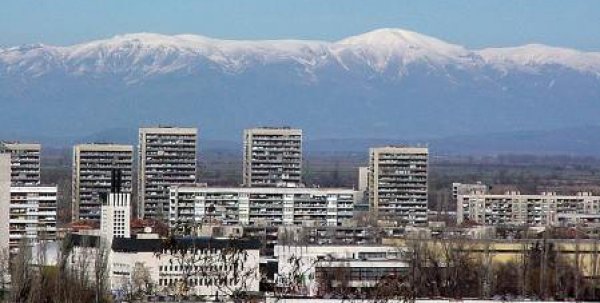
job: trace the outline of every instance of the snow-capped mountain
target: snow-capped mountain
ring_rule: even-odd
[[[193,35],[128,34],[70,46],[32,45],[0,48],[0,126],[5,130],[0,135],[43,133],[56,135],[66,131],[84,134],[109,128],[161,123],[200,125],[209,135],[217,137],[237,136],[242,128],[259,124],[291,124],[306,128],[309,134],[320,136],[415,138],[530,129],[547,129],[597,124],[600,111],[600,54],[534,44],[517,47],[473,50],[414,32],[397,29],[381,29],[335,42],[292,40],[251,41],[222,40]]]

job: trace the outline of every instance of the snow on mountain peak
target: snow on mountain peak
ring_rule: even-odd
[[[478,53],[483,57],[486,62],[502,69],[511,68],[529,69],[546,65],[558,65],[567,67],[578,70],[600,74],[600,53],[588,52],[582,52],[577,50],[564,48],[554,47],[541,44],[528,44],[524,46],[500,48],[491,48],[480,50]]]
[[[473,63],[473,53],[458,45],[451,44],[441,40],[411,31],[399,29],[384,28],[376,30],[363,34],[347,38],[337,42],[338,47],[342,48],[341,56],[350,56],[344,53],[351,52],[353,57],[365,57],[375,69],[381,71],[385,70],[394,62],[401,66],[420,61],[426,62],[430,65],[441,67],[451,62],[462,61],[466,61],[462,58],[468,57],[469,63]]]
[[[7,72],[12,73],[25,72],[31,75],[42,75],[59,68],[68,73],[81,74],[96,72],[126,75],[133,82],[144,76],[182,71],[191,72],[206,68],[217,68],[229,73],[239,73],[254,65],[292,63],[300,72],[311,73],[321,66],[336,64],[348,70],[362,70],[366,67],[375,72],[382,73],[388,71],[403,74],[411,64],[420,64],[438,70],[443,70],[450,66],[462,69],[476,68],[485,65],[501,70],[516,68],[529,69],[549,64],[559,65],[588,72],[600,73],[600,53],[589,53],[540,45],[528,45],[510,48],[493,48],[481,50],[472,50],[412,31],[399,29],[383,28],[334,42],[297,40],[224,40],[189,34],[169,35],[150,33],[139,33],[119,35],[107,39],[66,46],[32,45],[0,49],[0,74]]]

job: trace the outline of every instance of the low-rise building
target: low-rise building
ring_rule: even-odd
[[[461,195],[461,196],[465,195],[478,193],[483,194],[489,194],[489,186],[481,182],[471,183],[458,183],[454,182],[456,183],[452,183],[452,194],[453,202],[456,203],[458,202],[458,196]],[[463,205],[463,219],[468,219],[468,209],[467,205]]]
[[[255,225],[268,226],[291,225],[308,225],[337,226],[346,220],[352,219],[354,205],[357,198],[357,192],[352,189],[288,187],[259,188],[255,187],[209,187],[201,185],[191,186],[183,185],[172,187],[170,193],[170,223],[173,228],[179,224],[191,224],[206,221],[217,221],[225,225]]]
[[[302,280],[302,285],[298,285],[298,294],[311,297],[326,295],[330,290],[343,286],[344,290],[358,293],[366,292],[384,278],[406,274],[409,267],[407,249],[401,249],[395,246],[371,245],[301,245],[297,246],[277,245],[275,249],[275,256],[278,261],[278,272],[275,279],[277,288],[285,288],[290,283],[296,283],[290,279],[298,279]]]
[[[574,195],[558,195],[553,192],[546,192],[539,195],[523,195],[516,191],[511,191],[501,195],[481,193],[458,195],[457,202],[457,223],[461,224],[466,217],[473,222],[485,225],[504,225],[553,226],[560,225],[562,218],[579,215],[596,215],[600,213],[600,196],[595,196],[588,192],[581,192]]]
[[[161,239],[155,233],[153,237],[127,238],[114,238],[108,252],[108,276],[111,292],[117,296],[126,295],[131,289],[133,276],[142,274],[147,283],[144,287],[150,288],[155,295],[171,295],[202,296],[209,299],[226,298],[238,292],[255,293],[259,291],[260,276],[259,265],[259,255],[260,241],[252,239],[211,238],[202,237],[190,238]],[[69,265],[88,269],[92,274],[97,262],[93,262],[102,252],[101,247],[107,243],[102,237],[92,236],[72,235],[69,239],[74,247],[72,255],[69,259]]]

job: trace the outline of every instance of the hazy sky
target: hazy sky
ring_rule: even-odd
[[[407,1],[397,0],[384,1],[374,0],[298,0],[294,1],[274,0],[239,1],[227,0],[208,1],[194,0],[161,1],[145,0],[115,0],[103,1],[81,0],[24,1],[2,0],[0,4],[0,45],[8,46],[28,43],[67,44],[108,37],[121,33],[152,32],[172,34],[185,33],[199,34],[219,38],[242,39],[269,39],[290,38],[334,40],[383,27],[392,27],[409,29],[473,48],[496,46],[510,46],[528,43],[539,43],[600,51],[600,1],[556,0],[506,0],[490,1],[476,0],[466,1],[416,0]]]

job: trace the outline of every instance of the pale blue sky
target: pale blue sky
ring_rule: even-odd
[[[474,0],[470,1],[414,0],[410,1],[396,0],[385,1],[375,0],[309,0],[287,1],[282,0],[260,1],[225,0],[211,1],[187,0],[167,1],[141,0],[75,1],[63,0],[41,1],[19,0],[5,0],[0,3],[0,45],[9,46],[37,42],[62,45],[108,37],[121,33],[152,32],[172,34],[183,33],[199,34],[218,38],[241,39],[269,39],[290,38],[334,40],[382,27],[392,27],[409,29],[473,48],[496,46],[510,46],[528,43],[537,43],[600,51],[600,1],[562,0]]]

